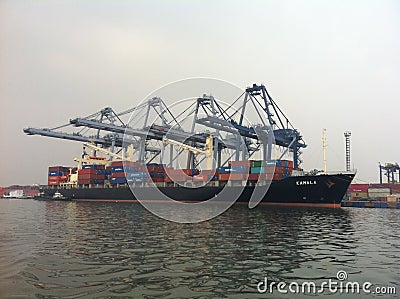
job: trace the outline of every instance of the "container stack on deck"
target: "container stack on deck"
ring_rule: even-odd
[[[219,181],[234,181],[239,180],[258,181],[259,179],[264,180],[279,180],[284,178],[290,176],[293,170],[293,162],[286,160],[278,160],[267,163],[257,160],[246,160],[242,161],[230,161],[229,166],[225,167],[221,167],[218,169],[219,173]]]
[[[78,184],[81,185],[104,185],[105,179],[105,166],[103,165],[84,165],[81,170],[78,170]]]
[[[102,165],[83,165],[81,170],[72,169],[72,173],[77,173],[77,182],[80,187],[89,187],[93,185],[106,185],[110,183],[112,187],[117,187],[131,183],[140,184],[148,182],[172,184],[175,182],[199,182],[218,181],[225,183],[228,181],[248,181],[251,185],[260,180],[280,180],[291,175],[293,169],[293,161],[283,160],[276,160],[268,163],[258,160],[229,161],[228,165],[211,170],[185,169],[179,169],[169,168],[163,164],[153,163],[145,164],[144,162],[122,161],[111,161],[108,166]],[[49,167],[49,176],[48,185],[52,186],[56,186],[68,181],[69,171],[70,167],[59,166]]]
[[[127,168],[131,167],[128,162],[118,161],[115,161],[111,162],[111,167],[110,184],[113,185],[122,184],[126,184],[127,180],[125,176],[125,169],[126,171],[130,170]],[[124,165],[125,163],[125,167],[124,169]]]
[[[48,170],[48,185],[51,186],[55,186],[59,185],[64,182],[67,182],[68,180],[69,171],[69,167],[61,166],[50,166]]]

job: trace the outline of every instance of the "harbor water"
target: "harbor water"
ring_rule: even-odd
[[[243,205],[234,207],[212,220],[196,224],[180,224],[166,221],[155,216],[136,203],[96,202],[50,202],[27,200],[0,199],[0,298],[316,298],[325,295],[330,298],[400,298],[400,210],[384,209],[361,209],[347,208],[335,209],[262,206],[251,209]],[[313,281],[317,286],[330,279],[338,280],[337,273],[345,273],[345,281],[372,284],[370,295],[333,293],[326,288],[320,294],[281,292],[277,290],[261,292],[264,282],[300,283]],[[381,295],[374,292],[377,286],[394,288],[396,293]]]

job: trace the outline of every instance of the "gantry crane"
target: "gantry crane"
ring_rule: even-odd
[[[184,129],[178,119],[160,97],[154,97],[135,107],[119,113],[108,107],[87,117],[70,119],[69,124],[51,129],[42,129],[28,128],[23,131],[29,135],[39,135],[82,142],[90,145],[94,152],[99,151],[105,152],[112,158],[121,158],[129,145],[133,147],[138,161],[151,161],[156,157],[164,158],[162,153],[165,147],[169,145],[170,157],[170,165],[185,148],[189,150],[187,161],[189,169],[197,167],[194,157],[194,152],[200,153],[204,147],[209,146],[208,136],[212,135],[212,154],[213,168],[226,164],[229,159],[250,159],[254,153],[262,150],[262,159],[269,162],[272,158],[272,148],[274,144],[285,149],[280,158],[287,153],[292,153],[295,167],[299,166],[301,162],[300,156],[302,148],[306,147],[301,135],[292,125],[268,93],[265,85],[254,85],[245,90],[241,96],[232,104],[225,106],[212,96],[203,95],[196,100],[194,109],[185,115],[179,114],[183,120],[193,114],[193,121],[189,129]],[[68,126],[75,128],[83,128],[80,132],[67,133],[58,130]],[[222,153],[224,149],[233,151],[223,163],[222,159]],[[198,126],[206,126],[206,132],[197,132]],[[173,146],[179,147],[178,154],[174,157]],[[126,115],[132,115],[129,122],[122,120]],[[160,142],[159,147],[151,146],[155,142]],[[90,135],[86,134],[90,130],[96,130]],[[250,117],[245,114],[254,113]],[[251,123],[245,119],[252,119]]]
[[[385,163],[385,165],[381,165],[379,162],[380,178],[380,184],[384,183],[383,182],[383,176],[384,174],[387,178],[387,182],[395,184],[396,182],[400,181],[400,165],[399,167],[398,163]],[[397,180],[396,180],[395,176],[397,173]]]

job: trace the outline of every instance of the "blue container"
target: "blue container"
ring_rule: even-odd
[[[132,182],[139,183],[145,182],[148,180],[145,178],[136,178],[132,180],[134,181]]]
[[[104,180],[93,180],[93,184],[104,184]]]
[[[84,165],[83,164],[82,169],[98,169],[98,165]]]
[[[62,176],[63,174],[63,172],[61,171],[56,171],[52,172],[50,172],[49,171],[48,176]]]
[[[147,172],[138,172],[134,173],[129,173],[126,175],[130,178],[147,178]]]
[[[231,166],[231,172],[234,173],[247,173],[249,172],[249,168],[246,166]]]
[[[266,166],[284,166],[282,160],[271,160],[271,161],[266,163]]]
[[[112,167],[111,172],[124,172],[124,167],[120,166],[116,167]]]
[[[127,182],[126,178],[112,178],[110,182],[112,184],[123,184]]]
[[[150,172],[149,173],[150,177],[154,178],[158,178],[159,177],[159,173],[157,172],[152,171]]]
[[[266,172],[264,171],[264,167],[252,167],[251,169],[251,173],[254,174],[258,174]]]
[[[272,160],[270,161],[265,163],[265,166],[270,166],[268,167],[275,166],[284,166],[282,160]]]
[[[228,166],[222,166],[224,167],[219,167],[218,170],[219,174],[229,174],[231,172],[231,168]]]
[[[154,163],[149,163],[145,165],[148,166],[153,166],[160,167],[164,167],[164,164]]]

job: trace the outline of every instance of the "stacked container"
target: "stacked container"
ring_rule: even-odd
[[[179,182],[192,181],[194,176],[197,176],[200,172],[196,169],[177,169],[169,168],[171,169],[167,169],[167,171],[165,181],[168,182],[175,182],[173,181]]]
[[[146,165],[148,173],[149,174],[148,181],[152,181],[156,183],[159,182],[164,182],[165,180],[165,165],[163,164],[151,163]]]
[[[64,182],[67,182],[68,180],[69,171],[69,167],[59,166],[50,166],[48,170],[48,185],[51,186],[59,185]]]
[[[204,182],[215,180],[218,180],[218,171],[214,170],[203,170],[198,174],[193,176],[193,181]]]
[[[81,170],[78,170],[78,184],[81,185],[102,184],[104,184],[105,178],[105,166],[103,165],[84,165]]]
[[[128,173],[129,169],[127,168],[131,166],[127,164],[130,162],[128,161],[113,161],[111,163],[110,180],[110,184],[114,185],[117,184],[126,184],[127,180],[125,176],[125,167]]]
[[[368,189],[369,185],[367,184],[351,184],[348,189],[348,196],[350,200],[358,200],[362,198],[367,198],[368,196]]]

